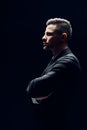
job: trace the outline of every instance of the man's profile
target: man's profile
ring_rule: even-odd
[[[70,21],[67,20],[62,18],[50,18],[52,19],[48,19],[46,23],[46,28],[44,34],[43,38],[42,36],[43,45],[43,49],[45,50],[49,50],[52,52],[53,56],[50,62],[47,66],[46,68],[40,76],[30,81],[26,90],[27,90],[27,94],[30,101],[31,100],[33,107],[36,105],[39,111],[41,116],[40,119],[43,120],[44,128],[48,129],[52,129],[52,130],[56,129],[63,130],[68,130],[67,122],[68,118],[68,111],[71,106],[72,102],[72,98],[73,92],[78,84],[79,80],[80,72],[80,65],[79,61],[75,55],[72,52],[69,47],[69,40],[71,39],[72,35],[72,27]],[[46,128],[45,126],[46,124]]]

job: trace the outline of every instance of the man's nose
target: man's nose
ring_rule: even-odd
[[[42,40],[46,40],[46,36],[44,35],[42,38]]]

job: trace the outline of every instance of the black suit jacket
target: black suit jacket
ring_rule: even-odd
[[[29,84],[27,88],[27,92],[29,97],[40,97],[50,95],[48,94],[54,91],[57,91],[64,90],[68,88],[76,87],[76,83],[78,82],[80,72],[81,68],[80,70],[80,65],[78,60],[74,54],[73,54],[69,48],[64,50],[57,56],[56,57],[52,57],[51,61],[46,68],[40,77],[36,78],[29,82]]]
[[[42,130],[48,129],[71,130],[75,130],[75,128],[78,129],[74,123],[75,119],[73,116],[75,112],[75,111],[72,110],[74,105],[73,106],[73,101],[76,90],[77,87],[80,79],[80,74],[81,70],[79,62],[75,55],[73,54],[69,48],[64,50],[57,56],[52,58],[50,62],[47,66],[45,70],[43,72],[41,76],[30,81],[28,86],[27,89],[28,98],[31,100],[31,98],[40,97],[49,95],[49,93],[52,93],[52,95],[42,101],[37,105],[32,105],[34,109],[34,113],[36,110],[36,119],[34,119],[35,121],[36,127],[34,124],[35,129]]]

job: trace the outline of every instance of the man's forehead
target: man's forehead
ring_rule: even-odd
[[[56,25],[52,24],[51,24],[46,27],[46,31],[52,31],[52,32],[56,30]]]

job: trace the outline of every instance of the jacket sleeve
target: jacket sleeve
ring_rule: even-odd
[[[35,99],[35,97],[46,96],[50,93],[56,90],[57,89],[61,89],[59,88],[64,87],[64,83],[65,85],[66,83],[70,78],[71,74],[72,76],[75,71],[76,73],[76,68],[74,64],[73,66],[71,62],[62,61],[64,62],[60,62],[60,65],[59,63],[54,66],[51,70],[52,71],[50,71],[44,75],[40,76],[42,77],[34,78],[36,79],[31,80],[27,88],[27,92],[30,97],[34,97]]]
[[[55,85],[54,80],[56,83],[56,72],[55,71],[51,71],[46,74],[40,77],[34,79],[30,81],[30,82],[27,88],[27,92],[30,97],[36,97],[45,96],[49,94],[50,92],[54,90],[53,83],[55,87]]]

